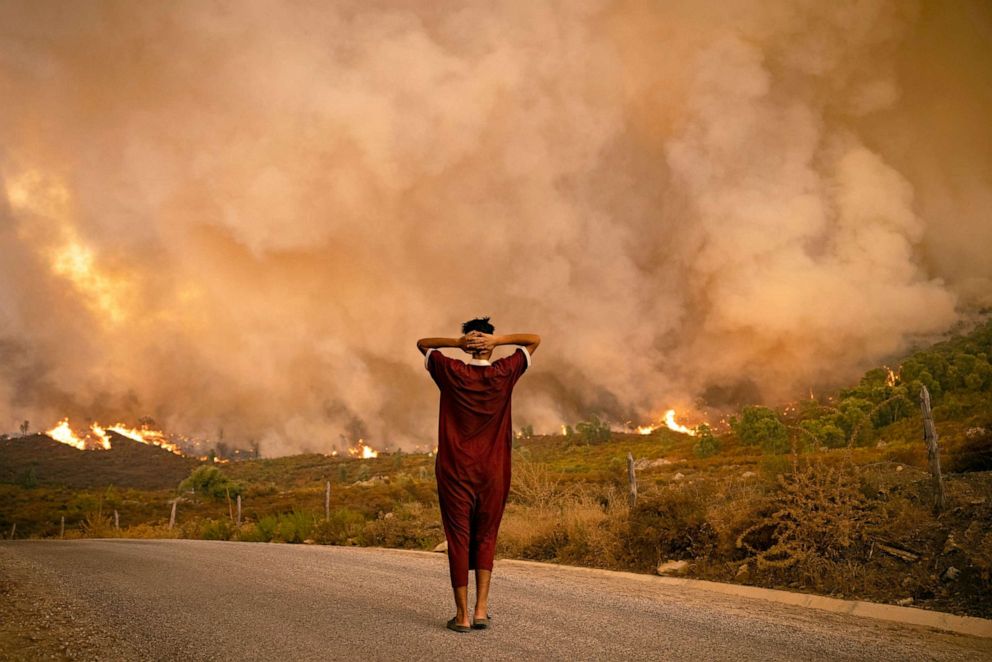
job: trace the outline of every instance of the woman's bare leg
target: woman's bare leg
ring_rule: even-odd
[[[474,614],[474,618],[486,618],[488,615],[488,598],[491,579],[491,570],[477,569],[475,573],[476,577],[476,602]]]
[[[471,625],[468,613],[467,602],[467,586],[453,587],[454,596],[456,605],[456,624],[467,626]]]

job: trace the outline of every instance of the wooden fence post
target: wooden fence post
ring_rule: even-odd
[[[229,490],[228,486],[225,489],[226,498],[229,508],[229,518],[231,522],[234,522],[234,517],[232,501],[230,497]]]
[[[636,505],[637,495],[637,487],[634,464],[634,460],[632,455],[629,451],[627,457],[627,469],[629,489],[629,493],[628,495],[630,508],[632,508]]]
[[[114,513],[114,526],[116,530],[120,530],[119,519],[119,515],[117,510],[115,508]]]
[[[330,481],[327,481],[325,487],[324,512],[325,510],[325,521],[329,521],[330,511],[330,501],[331,485]]]
[[[242,519],[242,501],[241,496],[239,493],[237,496],[237,511],[236,526],[240,528]]]
[[[15,536],[16,530],[16,522],[14,522],[11,529],[10,536],[10,540],[13,540]]]
[[[64,515],[61,516],[60,527],[60,539],[64,539],[65,523],[65,519]]]
[[[938,513],[944,510],[945,504],[945,492],[940,465],[938,437],[932,417],[930,395],[925,384],[920,391],[920,398],[924,427],[924,439],[927,444],[929,464],[935,509]]]
[[[178,497],[172,501],[172,505],[169,524],[169,530],[172,530],[175,524],[178,499]]]

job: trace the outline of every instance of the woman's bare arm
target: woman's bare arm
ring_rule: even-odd
[[[466,345],[469,351],[474,350],[489,351],[500,345],[518,345],[524,347],[531,355],[535,352],[541,341],[540,335],[534,334],[523,334],[493,335],[474,332],[466,336],[467,340]]]
[[[423,338],[417,341],[417,347],[422,354],[426,354],[429,349],[456,348],[466,350],[468,339],[467,335],[457,338],[443,338],[439,337],[431,338]]]

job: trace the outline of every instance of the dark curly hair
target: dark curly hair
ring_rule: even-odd
[[[462,324],[462,333],[467,334],[473,331],[479,331],[488,334],[492,334],[494,331],[494,327],[490,322],[490,317],[481,317],[473,319]]]

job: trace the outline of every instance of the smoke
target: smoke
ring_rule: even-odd
[[[669,406],[719,407],[743,401],[777,401],[854,379],[864,368],[937,336],[992,301],[992,226],[987,215],[992,203],[992,13],[984,2],[713,2],[413,3],[391,2],[84,3],[4,2],[0,11],[0,340],[0,422],[12,431],[23,418],[43,426],[64,415],[133,421],[149,415],[169,430],[260,445],[266,454],[329,450],[363,436],[373,447],[433,445],[437,396],[413,342],[423,335],[455,335],[464,318],[491,314],[499,332],[537,332],[544,338],[533,371],[517,388],[515,420],[545,431],[595,412],[617,422],[651,420]]]

